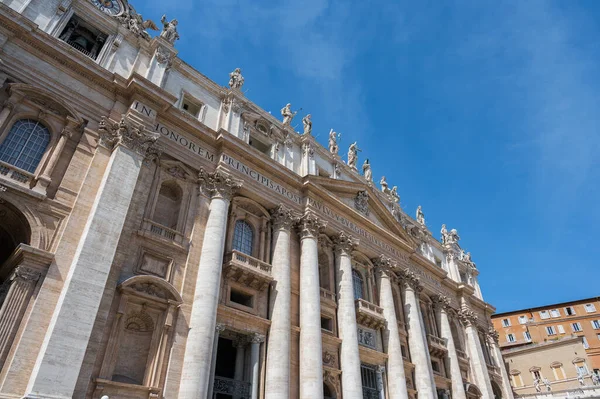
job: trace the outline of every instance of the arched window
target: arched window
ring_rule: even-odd
[[[242,220],[238,220],[235,224],[234,234],[233,241],[233,249],[248,255],[252,257],[253,241],[253,231],[251,226],[246,221]]]
[[[357,270],[353,269],[352,271],[352,275],[354,292],[354,298],[357,299],[362,299],[363,297],[363,280],[362,276]]]
[[[50,141],[50,133],[48,129],[37,121],[32,119],[21,119],[14,123],[7,136],[4,141],[0,144],[0,160],[31,173],[34,173]]]
[[[153,218],[154,221],[162,225],[171,229],[176,230],[178,226],[179,215],[183,194],[181,187],[173,181],[166,181],[162,183],[159,191],[157,201],[155,207]]]

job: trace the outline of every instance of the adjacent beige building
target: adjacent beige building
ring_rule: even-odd
[[[442,227],[442,243],[432,237],[421,210],[414,219],[402,211],[396,187],[375,187],[368,163],[358,173],[356,153],[351,147],[344,163],[333,131],[327,149],[316,142],[308,116],[303,119],[303,134],[293,131],[289,106],[282,109],[283,122],[257,106],[242,94],[243,77],[238,69],[230,74],[228,87],[218,85],[176,57],[177,21],[163,18],[161,36],[152,39],[144,30],[153,24],[142,19],[129,3],[118,0],[0,0],[0,398],[162,398],[201,399],[436,398],[513,398],[490,317],[495,309],[484,301],[471,255],[461,249],[457,232]]]

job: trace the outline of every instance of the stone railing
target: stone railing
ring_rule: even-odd
[[[378,390],[374,388],[363,387],[362,389],[363,391],[363,399],[378,399],[380,398]]]
[[[462,362],[468,363],[469,359],[468,360],[468,355],[463,351],[459,349],[456,349],[456,353],[459,360],[460,361],[464,361]]]
[[[251,383],[227,378],[223,377],[215,376],[214,380],[213,393],[216,394],[221,394],[233,396],[235,398],[251,398]]]
[[[31,182],[33,181],[34,175],[26,171],[4,162],[0,161],[0,176],[5,176],[9,179],[18,184],[24,186],[28,188],[31,186]]]
[[[224,266],[224,275],[226,278],[244,285],[260,290],[264,289],[273,279],[271,275],[272,266],[265,262],[235,250],[225,255]]]
[[[442,338],[429,334],[428,333],[427,338],[429,350],[431,355],[438,357],[442,357],[446,354],[447,350],[447,340],[444,338]]]
[[[366,326],[372,328],[377,329],[383,327],[385,324],[385,319],[383,315],[383,310],[382,308],[363,299],[356,299],[355,302],[356,310],[356,314],[358,323]]]
[[[182,245],[183,245],[183,235],[179,232],[170,228],[164,226],[149,219],[144,219],[143,226],[143,230],[150,232],[151,234],[176,243]]]
[[[332,292],[323,288],[320,288],[320,295],[322,299],[335,303],[336,301],[336,295]]]

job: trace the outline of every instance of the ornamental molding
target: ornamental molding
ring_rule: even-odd
[[[128,286],[139,293],[146,294],[161,299],[167,299],[171,296],[163,288],[158,285],[151,282],[138,282],[140,283],[135,283]]]
[[[337,356],[333,353],[328,351],[324,351],[322,354],[322,364],[333,368],[338,368],[337,360]]]
[[[198,180],[201,192],[203,192],[211,198],[222,198],[230,201],[233,196],[242,186],[242,182],[234,178],[229,174],[219,170],[211,173],[202,168],[201,168],[198,175]]]
[[[450,298],[444,295],[440,294],[436,295],[431,298],[434,305],[434,307],[438,308],[442,310],[447,310],[450,308],[450,304],[451,302]]]
[[[377,270],[383,273],[391,278],[396,276],[393,271],[397,266],[396,262],[389,258],[384,255],[380,255],[380,256],[371,260],[375,266]]]
[[[326,227],[327,223],[321,219],[316,216],[317,215],[309,211],[304,214],[299,221],[298,227],[301,238],[317,238],[320,232]]]
[[[292,226],[300,222],[301,216],[300,214],[288,208],[281,204],[278,205],[278,206],[270,211],[272,221],[275,229],[290,230]]]
[[[100,134],[100,144],[112,151],[116,149],[119,145],[123,145],[132,151],[144,157],[157,156],[162,152],[160,148],[156,146],[156,142],[160,136],[160,133],[146,131],[145,126],[141,124],[135,126],[123,115],[121,119],[118,123],[113,122],[105,117],[101,119],[98,130]]]
[[[333,237],[333,241],[335,250],[344,254],[350,255],[351,253],[358,244],[358,240],[355,240],[352,236],[347,234],[341,231],[339,234]]]
[[[156,51],[155,56],[158,64],[164,66],[166,69],[170,69],[172,66],[173,57],[173,53],[167,49],[161,46],[159,46]]]
[[[256,333],[254,333],[250,335],[249,342],[253,344],[259,344],[265,341],[265,335],[260,334]]]
[[[22,266],[18,266],[15,270],[15,280],[20,280],[28,282],[32,282],[36,281],[40,278],[41,274],[40,272],[34,269]]]
[[[494,326],[490,326],[488,330],[487,334],[490,339],[491,340],[497,344],[499,343],[499,333],[492,327]]]

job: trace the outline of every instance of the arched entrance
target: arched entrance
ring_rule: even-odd
[[[500,387],[496,382],[492,380],[491,382],[492,390],[494,395],[494,399],[501,399],[503,398],[502,393],[502,391]]]
[[[482,394],[478,387],[475,385],[468,383],[465,384],[465,389],[466,395],[468,399],[478,399],[482,398]]]
[[[31,231],[30,227],[24,215],[15,207],[5,200],[0,198],[0,269],[3,273],[0,273],[0,284],[6,277],[7,271],[4,270],[4,264],[13,253],[17,246],[22,243],[26,244],[30,244]]]

